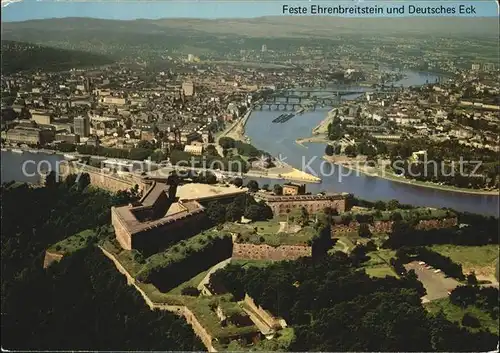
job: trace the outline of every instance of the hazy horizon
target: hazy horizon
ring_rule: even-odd
[[[211,20],[226,19],[255,19],[263,17],[292,17],[282,13],[282,6],[287,2],[268,2],[260,1],[248,2],[244,1],[218,2],[209,0],[193,1],[152,1],[144,2],[130,1],[110,2],[72,1],[14,1],[2,1],[2,22],[17,22],[33,20],[79,17],[87,18],[117,20],[137,20],[174,19],[178,18]],[[498,3],[494,1],[405,1],[406,5],[415,4],[434,7],[442,5],[449,6],[462,4],[467,5],[473,4],[477,10],[475,16],[458,14],[437,16],[433,15],[388,15],[384,16],[370,15],[329,15],[320,17],[345,18],[415,18],[434,17],[438,18],[449,17],[455,18],[464,17],[498,17]],[[308,6],[312,4],[333,6],[337,5],[364,6],[368,4],[380,7],[384,7],[403,4],[401,1],[387,1],[370,0],[366,1],[345,1],[333,2],[313,1],[295,2],[288,5],[297,6]],[[311,15],[299,17],[319,17]]]

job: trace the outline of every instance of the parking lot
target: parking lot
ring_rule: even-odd
[[[422,298],[423,302],[430,301],[448,296],[448,292],[452,290],[459,285],[459,282],[452,278],[447,277],[439,270],[437,270],[421,262],[414,261],[405,265],[406,270],[413,269],[424,286],[427,292],[427,294]]]

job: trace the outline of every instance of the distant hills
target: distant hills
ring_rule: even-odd
[[[26,43],[4,40],[1,41],[2,54],[2,74],[9,74],[21,71],[29,71],[41,69],[47,71],[55,71],[66,70],[88,66],[99,66],[109,64],[113,62],[111,58],[106,56],[79,51],[73,50],[66,50],[47,47],[35,44]]]
[[[305,16],[298,17],[280,16],[243,19],[220,19],[216,20],[196,19],[180,19],[134,20],[128,21],[85,18],[71,18],[36,20],[17,22],[3,22],[3,29],[4,39],[26,41],[41,40],[45,35],[47,40],[54,35],[62,35],[79,37],[98,34],[104,38],[121,33],[178,35],[182,36],[197,35],[234,35],[248,37],[305,37],[328,38],[334,36],[346,34],[357,35],[383,35],[396,34],[400,35],[415,34],[425,35],[498,37],[498,19],[494,17],[483,18],[461,17],[419,17],[397,18],[352,18]]]
[[[116,20],[85,18],[61,18],[2,23],[3,39],[33,43],[56,48],[76,50],[123,58],[148,56],[158,58],[168,53],[181,54],[191,53],[205,58],[216,57],[218,53],[241,49],[258,50],[264,42],[270,47],[279,50],[306,45],[321,46],[348,44],[355,45],[365,39],[370,39],[374,42],[392,42],[395,38],[399,39],[406,38],[418,41],[435,37],[453,38],[479,44],[487,48],[492,48],[498,45],[498,20],[494,18],[436,17],[380,18],[301,17],[282,16],[241,19],[222,19],[212,20],[202,19]],[[68,56],[70,62],[77,59],[78,55]],[[84,57],[82,61],[93,61],[92,57]]]

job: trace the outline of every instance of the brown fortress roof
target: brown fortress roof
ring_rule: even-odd
[[[162,183],[153,182],[151,186],[138,203],[120,207],[113,207],[112,211],[119,219],[122,224],[131,235],[152,229],[199,213],[204,211],[204,207],[194,200],[179,201],[175,201],[175,196],[176,188]]]

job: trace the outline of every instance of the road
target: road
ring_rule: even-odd
[[[222,268],[223,268],[229,264],[231,260],[231,258],[229,258],[213,266],[202,280],[197,287],[197,289],[201,291],[205,285],[209,283],[211,274]]]

